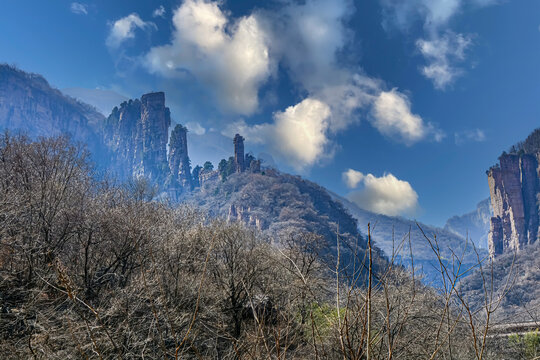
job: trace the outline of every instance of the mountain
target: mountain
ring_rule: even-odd
[[[536,129],[526,140],[512,147],[509,153],[504,152],[499,158],[499,163],[487,170],[493,216],[490,221],[489,245],[490,255],[494,257],[521,249],[528,245],[535,243],[540,235],[540,202],[540,185],[539,180],[540,168],[539,164],[540,156],[540,129]]]
[[[61,134],[69,134],[73,140],[88,144],[94,156],[102,161],[107,158],[99,128],[105,118],[96,109],[86,104],[64,95],[56,89],[52,88],[46,80],[40,75],[25,72],[8,65],[0,64],[0,128],[24,133],[31,137],[50,136]]]
[[[454,216],[448,219],[444,227],[444,229],[457,235],[465,239],[469,239],[479,248],[488,249],[488,237],[490,226],[490,220],[492,213],[490,199],[485,199],[478,204],[476,210],[463,215]]]
[[[233,140],[234,152],[230,158],[221,162],[215,171],[209,162],[203,167],[196,167],[192,175],[188,149],[187,127],[178,124],[171,130],[171,113],[165,102],[165,93],[159,92],[145,94],[139,99],[131,99],[113,107],[106,119],[91,106],[67,96],[52,88],[42,76],[27,73],[9,66],[2,66],[0,73],[0,127],[14,131],[24,131],[33,137],[66,133],[72,134],[74,139],[86,143],[92,152],[100,152],[99,163],[118,180],[144,179],[158,190],[158,197],[173,202],[190,201],[213,215],[228,218],[230,222],[240,221],[254,225],[262,231],[279,239],[314,234],[329,258],[336,255],[338,234],[344,263],[359,260],[354,258],[354,251],[360,251],[362,261],[367,242],[358,231],[356,222],[339,203],[335,202],[322,187],[301,178],[269,169],[261,170],[261,161],[244,152],[244,138],[237,134]],[[375,249],[375,264],[385,264],[382,253]]]
[[[340,203],[334,200],[324,188],[310,181],[272,169],[264,169],[260,172],[236,172],[230,175],[224,180],[218,177],[203,181],[200,190],[191,193],[184,199],[212,215],[225,218],[230,222],[238,221],[255,227],[272,238],[277,245],[281,242],[291,241],[300,236],[313,235],[326,256],[331,254],[333,262],[337,253],[338,231],[342,262],[347,263],[365,261],[366,238],[360,234],[356,221]],[[373,248],[375,268],[381,268],[387,265],[381,250]],[[359,251],[359,258],[354,258],[354,251]]]
[[[363,234],[367,234],[367,224],[370,224],[372,237],[376,245],[390,258],[394,257],[396,261],[407,267],[411,268],[411,252],[415,270],[424,276],[424,283],[436,286],[440,285],[441,279],[439,264],[437,256],[430,245],[424,234],[433,242],[435,235],[443,260],[449,264],[453,259],[453,253],[459,257],[463,256],[462,271],[477,263],[477,255],[471,242],[467,242],[463,237],[451,231],[420,223],[400,217],[394,217],[373,213],[362,209],[350,201],[333,193],[333,198],[340,202],[352,215],[357,220]],[[487,254],[487,250],[477,248],[478,256],[483,259]],[[411,245],[409,248],[409,240]]]
[[[165,94],[161,92],[145,94],[139,99],[124,101],[118,106],[111,107],[110,115],[106,118],[94,107],[66,95],[54,88],[40,75],[25,72],[9,65],[0,65],[0,129],[24,133],[32,138],[65,134],[70,135],[73,140],[86,144],[100,170],[108,172],[121,181],[142,177],[149,179],[151,183],[159,185],[160,192],[165,192],[175,199],[181,192],[191,190],[191,176],[187,151],[186,128],[180,125],[169,135],[171,125],[170,110],[165,105]],[[75,95],[80,92],[70,91]]]
[[[540,264],[539,219],[540,194],[539,179],[540,168],[538,164],[540,157],[540,129],[535,129],[526,140],[511,147],[509,153],[505,152],[499,157],[499,163],[487,170],[493,214],[490,221],[489,246],[491,261],[483,264],[483,272],[477,270],[460,284],[462,291],[478,309],[485,305],[484,289],[489,289],[493,294],[493,303],[497,305],[497,299],[501,298],[499,309],[495,315],[501,321],[536,321],[540,315],[539,306],[540,291],[538,287],[540,280]]]
[[[103,115],[108,116],[114,107],[123,102],[130,99],[111,90],[78,88],[74,87],[75,88],[66,88],[61,90],[62,93],[94,107]]]

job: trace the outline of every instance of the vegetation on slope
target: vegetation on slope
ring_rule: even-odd
[[[145,359],[202,358],[238,359],[243,358],[354,359],[485,358],[485,325],[470,314],[452,285],[440,293],[422,286],[401,268],[388,263],[376,273],[370,270],[376,257],[368,243],[364,258],[347,264],[347,268],[335,262],[332,268],[322,255],[326,245],[319,234],[297,228],[289,237],[260,233],[237,222],[226,222],[189,207],[174,207],[152,200],[155,196],[144,180],[118,186],[96,178],[84,151],[61,138],[32,142],[25,138],[4,136],[0,140],[0,281],[0,358],[94,358]],[[298,188],[298,199],[307,196],[295,179],[290,179]],[[455,284],[452,272],[442,271],[449,283]],[[362,275],[368,278],[366,286],[353,280]]]

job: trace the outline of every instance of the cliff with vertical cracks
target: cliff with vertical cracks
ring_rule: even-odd
[[[537,129],[525,142],[513,147],[510,154],[503,153],[499,159],[499,164],[487,170],[493,216],[490,221],[490,231],[488,240],[489,244],[490,254],[492,258],[505,253],[521,250],[524,246],[537,242],[539,235],[539,205],[538,201],[540,188],[539,179],[540,170],[539,165],[540,149],[528,146],[526,152],[524,147],[535,139],[540,133]]]
[[[144,177],[154,184],[165,184],[165,190],[171,194],[176,195],[191,188],[191,182],[190,163],[187,150],[187,129],[179,124],[171,133],[171,137],[169,142],[169,129],[171,125],[170,109],[165,106],[165,96],[163,92],[144,94],[140,99],[130,100],[121,104],[119,108],[115,107],[105,123],[103,134],[107,144],[113,153],[112,166],[118,176],[124,179]],[[167,144],[169,144],[169,154],[167,154]]]

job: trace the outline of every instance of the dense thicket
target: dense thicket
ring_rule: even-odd
[[[23,137],[0,137],[0,358],[73,359],[145,358],[282,359],[356,359],[485,358],[485,324],[469,311],[456,289],[452,269],[440,268],[448,286],[439,292],[421,286],[414,276],[389,263],[386,268],[371,273],[374,257],[370,245],[352,253],[356,260],[345,264],[320,260],[328,245],[321,235],[298,228],[272,239],[239,223],[228,223],[189,207],[174,207],[155,201],[153,191],[143,180],[120,186],[96,178],[83,149],[72,145],[64,138],[42,139],[34,143]],[[359,276],[368,279],[366,286],[350,287]]]

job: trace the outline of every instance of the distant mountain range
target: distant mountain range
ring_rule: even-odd
[[[417,274],[424,275],[424,282],[433,285],[438,285],[441,280],[438,260],[426,237],[433,242],[435,237],[440,248],[442,257],[447,260],[452,260],[452,252],[458,256],[463,255],[463,269],[473,265],[477,263],[477,253],[480,258],[486,257],[487,249],[478,247],[475,241],[474,247],[471,240],[467,241],[465,236],[450,230],[435,227],[400,217],[394,217],[373,213],[362,209],[352,202],[336,194],[332,194],[333,198],[340,202],[352,215],[358,222],[362,234],[367,235],[367,224],[369,223],[374,241],[383,251],[387,256],[392,257],[405,266],[410,268],[413,263]],[[461,222],[455,221],[462,226],[466,226],[466,221]],[[466,215],[458,218],[467,219],[471,216]]]
[[[470,241],[474,242],[477,247],[484,249],[488,249],[488,237],[490,226],[490,219],[493,213],[491,206],[490,199],[489,198],[480,202],[475,210],[467,214],[454,216],[447,220],[444,229],[457,235],[465,239],[470,239]]]

